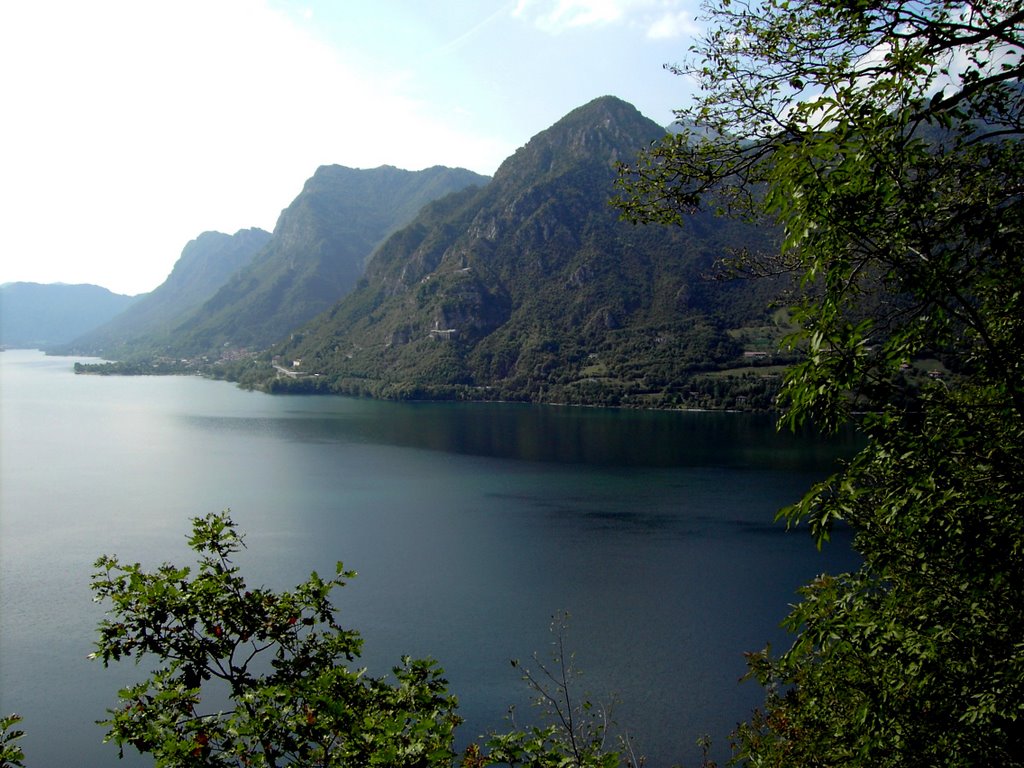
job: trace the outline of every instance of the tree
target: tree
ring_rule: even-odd
[[[227,512],[194,519],[189,545],[199,556],[197,572],[165,563],[152,572],[106,555],[97,560],[92,586],[96,601],[110,602],[109,617],[100,623],[96,656],[106,665],[123,658],[155,657],[161,665],[142,682],[119,691],[120,706],[109,711],[107,740],[154,755],[157,766],[424,766],[451,765],[456,703],[433,661],[403,658],[392,683],[348,666],[360,653],[361,638],[336,624],[330,593],[354,575],[338,564],[336,577],[324,580],[315,573],[292,591],[277,593],[247,586],[231,559],[244,544]]]
[[[702,92],[694,105],[677,113],[683,123],[707,127],[702,139],[690,130],[661,141],[619,176],[627,195],[617,203],[631,220],[679,223],[702,204],[782,226],[782,254],[740,260],[743,269],[797,272],[805,292],[798,316],[804,326],[793,342],[806,344],[805,360],[790,373],[785,397],[794,421],[810,416],[831,427],[849,415],[855,393],[875,404],[894,401],[899,367],[923,352],[945,351],[960,365],[998,380],[1016,410],[1022,407],[1020,266],[1022,217],[1022,59],[1024,15],[1017,2],[990,0],[967,4],[942,0],[765,0],[758,2],[724,0],[705,7],[712,30],[695,48],[696,61],[673,70],[697,78]]]
[[[788,620],[796,641],[779,657],[766,650],[751,657],[751,674],[767,687],[766,707],[738,731],[738,758],[752,765],[1024,765],[1024,522],[1024,153],[1023,142],[1024,9],[1009,0],[719,0],[704,7],[709,29],[677,72],[695,77],[701,92],[678,117],[694,129],[654,145],[620,175],[622,213],[636,222],[686,223],[688,213],[703,205],[777,226],[783,235],[779,253],[735,255],[728,267],[748,274],[787,273],[795,277],[799,331],[787,341],[802,357],[787,373],[780,403],[790,426],[809,419],[828,430],[856,418],[870,441],[856,458],[782,514],[792,525],[807,522],[821,545],[838,519],[850,523],[865,564],[856,572],[816,579]],[[923,375],[927,359],[942,361],[941,378]]]
[[[797,640],[778,660],[766,651],[751,656],[751,674],[769,689],[765,712],[740,730],[741,754],[754,765],[1024,765],[1024,609],[1024,485],[1023,481],[1024,431],[982,392],[958,390],[911,420],[901,419],[874,431],[875,441],[838,477],[815,488],[803,505],[832,514],[842,513],[856,532],[856,543],[865,564],[855,573],[821,577],[803,589],[803,600],[786,621]]]
[[[17,714],[0,717],[0,768],[23,768],[24,753],[20,746],[16,743],[25,733],[16,727],[23,719]]]
[[[642,765],[644,759],[635,757],[628,735],[619,736],[617,750],[609,745],[612,723],[609,705],[594,702],[587,694],[578,692],[575,684],[580,673],[576,667],[574,654],[565,647],[569,616],[561,614],[554,617],[550,628],[553,636],[550,662],[541,661],[538,655],[534,653],[532,665],[513,660],[511,666],[522,671],[523,679],[534,694],[534,703],[543,713],[543,723],[524,729],[515,728],[514,709],[510,713],[513,717],[513,730],[503,734],[493,734],[488,744],[490,750],[484,763],[527,768],[619,768],[625,756],[628,767]]]
[[[361,638],[336,624],[329,594],[355,574],[337,565],[337,577],[325,581],[315,573],[289,593],[248,588],[231,559],[244,542],[227,512],[194,519],[189,546],[199,555],[198,572],[165,563],[152,572],[106,555],[97,560],[92,586],[96,601],[110,601],[109,617],[100,622],[96,654],[105,666],[124,658],[155,657],[163,664],[146,679],[119,692],[120,706],[109,711],[107,740],[154,755],[157,767],[216,766],[405,766],[449,768],[457,761],[453,746],[457,704],[434,661],[403,658],[392,683],[347,667],[360,654]],[[572,657],[564,648],[565,622],[554,621],[553,666],[521,667],[543,711],[544,724],[492,736],[486,752],[472,743],[458,762],[465,768],[505,765],[609,768],[621,764],[621,753],[605,746],[610,724],[607,709],[593,705],[585,695],[577,702]],[[0,718],[0,766],[20,766],[24,755],[14,743],[23,733],[13,729],[20,717]],[[627,739],[622,747],[632,755]]]

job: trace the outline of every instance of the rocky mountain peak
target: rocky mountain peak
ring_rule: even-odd
[[[497,185],[507,182],[517,184],[524,178],[537,179],[566,172],[580,163],[603,165],[612,170],[618,161],[631,159],[640,147],[663,135],[665,130],[643,115],[632,105],[614,96],[603,96],[575,109],[549,128],[539,133],[504,162],[495,174],[494,180]]]

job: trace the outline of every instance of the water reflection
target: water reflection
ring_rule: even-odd
[[[186,414],[181,417],[195,426],[215,430],[235,430],[253,434],[270,434],[307,443],[351,442],[393,445],[450,453],[546,463],[623,467],[723,466],[799,470],[818,470],[832,466],[835,459],[851,455],[862,442],[852,429],[826,441],[807,430],[798,434],[775,430],[775,417],[765,414],[637,411],[509,404],[449,403],[384,403],[336,398],[281,398],[281,411],[260,418]]]

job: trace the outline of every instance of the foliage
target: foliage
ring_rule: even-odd
[[[550,663],[542,662],[535,653],[532,666],[513,660],[512,665],[523,672],[523,678],[535,695],[535,705],[542,710],[545,724],[494,735],[488,743],[490,763],[533,768],[616,768],[622,764],[623,753],[608,746],[612,721],[608,705],[596,704],[585,694],[578,700],[574,684],[580,674],[575,666],[573,654],[566,649],[567,616],[559,615],[553,619],[551,627],[553,637]],[[643,764],[634,757],[627,764],[634,766]],[[629,742],[625,740],[621,746],[628,750]]]
[[[541,724],[513,730],[492,734],[484,749],[471,743],[460,757],[453,750],[456,701],[433,661],[403,658],[392,683],[349,668],[362,646],[358,633],[337,626],[329,594],[354,575],[338,564],[338,577],[325,581],[315,573],[289,593],[248,588],[231,559],[244,545],[227,511],[194,519],[189,545],[199,557],[197,573],[166,563],[152,572],[105,555],[98,559],[92,585],[97,601],[110,601],[109,617],[100,623],[96,654],[106,666],[123,658],[155,657],[161,664],[146,680],[119,691],[120,706],[109,711],[107,740],[153,755],[156,766],[400,766],[481,768],[498,765],[544,768],[641,768],[628,734],[614,735],[610,709],[579,693],[574,655],[566,649],[567,615],[552,620],[552,659],[545,664],[535,653],[532,665],[512,661],[533,693],[541,714]],[[23,753],[11,743],[23,734],[9,729],[21,719],[15,716],[0,720],[0,768],[22,766]],[[714,768],[707,758],[708,741],[702,738],[703,766]]]
[[[524,680],[534,695],[533,703],[541,712],[541,723],[523,728],[515,723],[515,708],[509,708],[513,730],[491,736],[486,745],[489,751],[483,753],[473,745],[464,756],[463,768],[482,768],[489,765],[530,768],[643,768],[647,757],[637,754],[632,735],[616,727],[610,703],[596,701],[579,687],[580,672],[576,666],[574,653],[567,649],[568,614],[560,613],[553,618],[550,628],[552,635],[550,659],[543,662],[535,652],[530,664],[512,660],[513,667],[521,671]],[[695,741],[701,752],[700,768],[716,768],[716,764],[709,756],[712,741],[705,735]]]
[[[855,546],[864,554],[864,565],[856,572],[818,578],[803,590],[803,599],[786,621],[798,640],[777,660],[766,651],[752,656],[751,672],[770,691],[765,711],[740,730],[741,755],[755,765],[1015,765],[1024,764],[1024,611],[1020,610],[1024,586],[1024,496],[1024,429],[1001,402],[1002,394],[982,390],[929,393],[924,415],[881,415],[871,429],[875,439],[841,476],[815,488],[805,505],[810,514],[842,515],[856,530]]]
[[[109,711],[107,740],[154,755],[157,766],[306,766],[363,765],[410,766],[451,764],[453,731],[459,720],[440,669],[431,661],[403,658],[392,683],[348,666],[359,654],[362,639],[335,623],[331,592],[355,574],[338,565],[336,577],[324,580],[315,573],[292,591],[277,593],[247,586],[231,559],[244,545],[228,513],[195,518],[189,544],[198,556],[198,571],[165,563],[152,572],[106,555],[97,560],[92,586],[97,601],[110,603],[109,617],[100,623],[96,654],[105,666],[122,658],[155,657],[161,665],[144,680],[119,691],[120,706]]]
[[[703,91],[693,106],[678,113],[681,119],[705,125],[710,133],[700,140],[685,132],[658,144],[633,167],[623,167],[620,182],[627,192],[619,207],[634,221],[680,222],[697,207],[705,205],[782,225],[785,234],[781,255],[750,254],[739,266],[761,272],[795,271],[802,280],[805,296],[797,315],[802,327],[792,342],[808,353],[790,373],[785,395],[792,421],[808,417],[833,426],[848,415],[853,405],[893,400],[895,372],[909,360],[927,351],[954,351],[962,365],[999,378],[1018,410],[1021,406],[1021,292],[1022,168],[1021,61],[1023,15],[1016,3],[990,0],[968,4],[938,0],[840,4],[831,0],[768,0],[756,3],[723,1],[705,8],[711,30],[695,49],[695,61],[676,70],[696,77]]]
[[[16,727],[22,719],[17,713],[6,716],[0,717],[0,768],[24,768],[24,753],[20,746],[16,743],[25,733]]]
[[[338,564],[338,577],[324,581],[316,573],[289,593],[247,588],[231,558],[244,544],[227,512],[195,519],[189,544],[199,557],[198,573],[166,563],[151,573],[106,555],[98,559],[92,587],[98,601],[111,602],[110,617],[100,623],[96,657],[106,665],[124,658],[156,657],[163,664],[144,681],[119,691],[121,705],[109,712],[107,740],[154,755],[157,766],[450,766],[456,763],[468,768],[496,765],[577,768],[612,768],[619,765],[640,766],[627,739],[620,739],[621,750],[609,748],[610,710],[576,694],[574,658],[565,648],[566,616],[553,620],[552,662],[525,666],[514,660],[543,710],[544,724],[493,735],[485,750],[472,743],[459,759],[452,749],[456,704],[433,661],[403,659],[392,684],[346,666],[357,657],[362,643],[357,633],[336,625],[329,593],[354,575]],[[21,718],[0,719],[5,730],[0,745],[0,766],[20,766],[21,752],[11,744],[22,732],[7,730]]]
[[[191,374],[196,372],[196,367],[187,362],[163,359],[142,360],[95,363],[86,363],[76,362],[73,367],[74,374],[98,375],[105,376],[172,375]]]
[[[820,545],[839,518],[850,522],[865,565],[854,573],[822,577],[809,585],[787,622],[797,639],[779,658],[767,650],[751,657],[751,674],[768,688],[765,708],[737,732],[738,759],[752,765],[1024,765],[1024,580],[1022,510],[1024,410],[1024,160],[1022,104],[1024,10],[1005,0],[950,1],[718,0],[705,6],[709,28],[689,63],[672,69],[696,77],[702,93],[679,117],[696,128],[656,145],[631,167],[622,167],[620,209],[632,220],[683,223],[700,206],[781,226],[785,235],[779,254],[745,253],[730,265],[741,274],[797,274],[802,294],[793,316],[800,326],[788,343],[802,357],[786,374],[781,399],[789,426],[808,419],[829,430],[858,417],[870,439],[861,454],[782,515],[793,525],[808,522]],[[923,382],[906,371],[924,357],[940,357],[950,375]]]

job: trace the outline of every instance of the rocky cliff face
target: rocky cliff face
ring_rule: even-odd
[[[582,287],[588,274],[592,280],[598,271],[587,264],[587,253],[600,260],[608,259],[607,249],[592,242],[610,230],[626,230],[608,204],[618,158],[629,156],[664,132],[620,99],[604,98],[573,112],[552,128],[538,135],[502,165],[490,184],[460,209],[451,211],[444,222],[417,222],[416,234],[387,244],[367,271],[367,278],[387,284],[392,294],[415,291],[415,306],[408,307],[409,316],[424,315],[428,330],[436,330],[428,318],[446,318],[465,335],[493,329],[511,318],[510,291],[542,289],[572,262],[576,262],[558,284]],[[525,294],[518,303],[529,307],[530,297]]]

